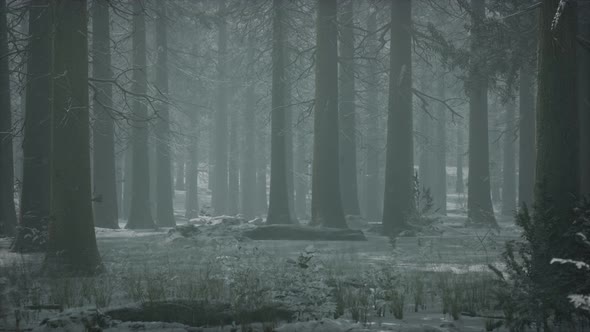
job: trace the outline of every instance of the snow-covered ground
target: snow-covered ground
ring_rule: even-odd
[[[194,227],[183,233],[166,228],[144,231],[96,229],[98,247],[108,272],[95,278],[70,279],[48,279],[36,274],[42,260],[42,255],[21,255],[8,252],[8,239],[0,239],[0,290],[4,291],[0,304],[0,330],[14,330],[18,316],[20,327],[41,331],[84,330],[84,323],[99,325],[100,312],[107,312],[109,308],[181,299],[228,303],[236,311],[260,307],[269,304],[289,307],[300,322],[287,323],[273,320],[271,325],[249,324],[252,330],[304,331],[480,331],[497,320],[493,318],[469,317],[464,312],[478,316],[499,316],[494,312],[488,263],[500,266],[499,257],[506,241],[518,237],[519,232],[510,218],[499,218],[500,231],[464,227],[465,217],[460,208],[461,197],[452,197],[448,208],[454,212],[440,219],[427,232],[399,238],[393,241],[369,230],[375,224],[369,223],[365,232],[368,241],[255,241],[241,236],[243,230],[257,227],[251,223],[205,217],[193,221]],[[104,331],[152,330],[157,331],[198,331],[181,324],[147,323],[110,321],[101,323]],[[33,305],[60,304],[65,310],[62,314],[55,310],[35,310]],[[176,212],[182,216],[183,193],[177,191],[175,201]],[[223,328],[211,326],[201,331],[230,331],[232,327],[228,325]],[[52,318],[40,327],[39,322],[48,317]],[[238,331],[248,329],[238,324]]]

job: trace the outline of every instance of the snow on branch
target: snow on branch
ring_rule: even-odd
[[[569,259],[567,259],[553,258],[550,263],[551,264],[557,263],[562,264],[570,264],[575,265],[577,269],[581,269],[590,270],[590,265],[587,264],[581,261],[577,261]]]
[[[570,0],[560,0],[556,12],[552,21],[551,27],[551,31],[554,31],[557,27],[559,23],[559,21],[569,1]]]

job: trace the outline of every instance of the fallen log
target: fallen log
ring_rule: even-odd
[[[194,327],[211,326],[218,326],[229,325],[233,323],[247,324],[257,322],[266,322],[291,321],[294,316],[294,312],[278,304],[270,303],[259,308],[245,308],[241,310],[234,309],[227,303],[181,300],[176,300],[172,301],[164,301],[148,302],[128,307],[113,308],[103,313],[115,320],[126,321],[157,322],[179,323]]]
[[[363,232],[359,230],[333,228],[317,227],[294,225],[263,225],[243,232],[242,235],[253,240],[304,240],[327,241],[365,241],[367,240]]]

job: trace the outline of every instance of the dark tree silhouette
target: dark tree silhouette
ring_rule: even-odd
[[[132,184],[131,202],[128,222],[125,228],[134,229],[156,228],[152,216],[150,200],[150,180],[148,148],[148,115],[147,106],[142,100],[134,99],[132,107],[132,151],[133,155],[132,162]],[[132,16],[133,30],[132,34],[133,52],[133,93],[141,95],[145,95],[147,91],[146,43],[145,4],[144,0],[134,0],[132,3]]]
[[[93,217],[91,199],[91,188],[88,78],[87,12],[86,1],[54,0],[51,4],[54,17],[53,69],[54,85],[52,92],[52,102],[51,190],[51,209],[45,270],[49,273],[93,274],[102,270],[101,260],[97,247],[93,224]]]
[[[339,129],[338,122],[338,85],[337,44],[337,25],[336,21],[337,9],[337,0],[318,0],[316,68],[314,123],[314,144],[312,182],[312,217],[311,224],[330,227],[343,228],[347,227],[342,208],[339,179],[338,142]]]
[[[435,209],[437,213],[446,215],[447,195],[446,151],[447,147],[446,130],[446,110],[443,104],[438,103],[437,112],[437,119],[435,131],[435,138],[434,143],[435,147],[434,156],[435,162],[433,173],[434,171],[434,183],[432,195],[434,200]],[[444,100],[445,94],[445,84],[444,77],[437,82],[438,86],[438,97]]]
[[[172,186],[170,142],[170,118],[168,106],[165,102],[160,102],[158,109],[158,120],[156,124],[156,205],[156,221],[158,225],[168,227],[175,226],[175,222],[172,199]],[[156,74],[156,86],[165,99],[168,99],[169,90],[168,67],[168,47],[167,28],[168,20],[166,7],[166,3],[158,0],[157,4],[156,43],[158,52]]]
[[[23,147],[23,172],[19,222],[17,233],[13,249],[19,252],[30,252],[41,251],[45,250],[47,220],[49,214],[50,184],[49,164],[50,138],[50,103],[52,82],[51,77],[51,15],[48,0],[33,0],[28,7],[29,17],[29,32],[30,36],[28,47],[25,117]]]
[[[14,235],[16,224],[16,214],[14,202],[14,180],[13,157],[12,122],[10,94],[9,69],[8,62],[8,41],[7,8],[5,0],[0,0],[0,54],[4,54],[0,59],[0,234],[5,235]]]
[[[347,0],[341,9],[341,13],[339,18],[340,34],[339,53],[339,88],[340,86],[339,96],[340,140],[339,138],[340,156],[340,182],[343,208],[346,215],[360,215],[360,210],[358,200],[357,175],[356,134],[355,83],[355,74],[354,53],[355,49],[353,27],[353,0]]]
[[[377,70],[376,59],[369,59],[367,66],[367,94],[366,98],[367,102],[367,122],[366,135],[367,139],[366,158],[366,172],[364,186],[364,193],[365,198],[364,203],[364,214],[367,219],[374,221],[380,219],[380,207],[381,203],[379,197],[379,152],[378,148],[380,139],[379,127],[378,94],[378,89],[379,83]],[[367,23],[368,36],[367,40],[369,56],[376,56],[378,48],[376,26],[377,24],[376,19],[377,11],[369,4]]]
[[[383,220],[383,232],[388,235],[395,235],[408,227],[408,220],[415,209],[413,174],[414,176],[413,139],[412,90],[412,4],[411,0],[392,0],[391,5],[391,37],[388,118],[387,127],[387,144]]]
[[[463,160],[464,152],[464,138],[463,129],[459,122],[456,127],[457,132],[456,157],[456,178],[455,189],[456,193],[464,194],[464,186],[463,171],[464,158]]]
[[[272,82],[271,125],[271,169],[269,203],[269,208],[267,218],[267,223],[272,224],[288,224],[297,222],[291,218],[293,217],[290,211],[287,180],[286,136],[287,126],[285,119],[286,106],[286,88],[285,49],[284,13],[285,9],[283,0],[273,0],[273,16],[272,59]]]
[[[115,229],[119,227],[118,222],[115,159],[114,122],[111,112],[112,106],[112,85],[107,82],[97,82],[94,89],[93,110],[96,119],[93,125],[93,190],[94,202],[93,206],[95,226]],[[92,26],[93,30],[92,47],[92,69],[93,78],[106,81],[112,80],[110,40],[110,18],[108,1],[98,0],[92,4]]]
[[[526,63],[520,68],[519,77],[519,139],[519,160],[518,199],[519,205],[525,204],[531,208],[533,201],[533,193],[535,174],[535,160],[536,156],[535,147],[535,104],[534,100],[535,96],[533,91],[534,83],[534,64],[530,63]]]
[[[579,144],[576,77],[576,13],[572,3],[567,4],[557,23],[552,24],[556,9],[559,5],[559,0],[543,0],[539,24],[539,47],[537,107],[537,149],[535,195],[535,210],[541,213],[551,210],[554,215],[562,220],[560,227],[555,236],[561,235],[572,222],[568,217],[573,213],[574,203],[578,195],[579,187],[578,150]]]
[[[250,69],[249,76],[250,80],[245,90],[245,104],[243,112],[244,136],[244,145],[241,171],[240,175],[242,212],[246,218],[252,218],[257,215],[256,196],[256,113],[254,95],[255,84],[252,80],[253,76]],[[252,65],[254,61],[255,46],[253,37],[249,37],[248,46],[246,55],[248,64]]]
[[[496,226],[490,191],[489,141],[488,134],[488,76],[485,64],[485,41],[483,35],[485,12],[485,0],[471,0],[471,7],[472,31],[471,38],[471,55],[468,81],[466,82],[469,101],[469,150],[468,161],[469,165],[468,184],[468,222]]]
[[[502,183],[502,213],[505,215],[514,215],[516,208],[516,175],[515,126],[515,107],[514,103],[510,101],[506,106],[505,115],[505,122],[503,154]]]
[[[214,167],[213,178],[212,206],[214,213],[219,215],[227,213],[228,195],[228,122],[226,92],[227,88],[227,38],[228,40],[227,24],[224,17],[226,8],[225,0],[218,1],[218,16],[219,14],[218,23],[218,61],[217,65],[218,79],[216,102],[214,133]]]

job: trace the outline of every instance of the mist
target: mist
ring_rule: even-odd
[[[519,0],[0,0],[0,331],[424,331],[590,331],[590,3],[585,1]]]

